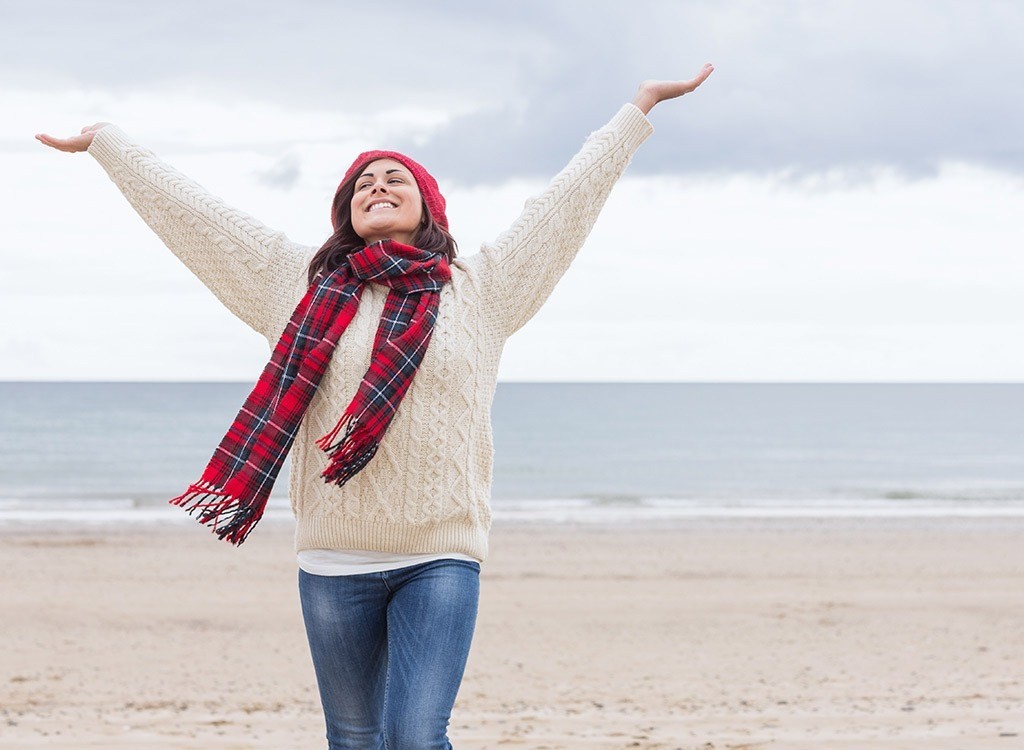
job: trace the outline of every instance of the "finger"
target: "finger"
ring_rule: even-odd
[[[59,139],[45,134],[36,135],[40,141],[46,145],[59,150],[67,152],[72,152],[75,150],[69,139]]]
[[[701,85],[710,75],[714,69],[711,64],[705,64],[697,76],[689,81],[684,82],[684,86],[688,92],[691,92]]]

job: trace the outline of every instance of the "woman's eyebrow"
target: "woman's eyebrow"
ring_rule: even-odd
[[[397,172],[405,172],[400,168],[393,168],[385,171],[385,174],[391,174]],[[369,171],[364,173],[360,176],[360,180],[363,177],[373,177],[374,173]]]

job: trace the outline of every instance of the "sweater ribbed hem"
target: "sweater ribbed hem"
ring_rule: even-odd
[[[624,104],[609,123],[602,130],[621,130],[623,137],[622,146],[630,153],[634,152],[654,131],[653,126],[649,120],[637,106],[631,103]]]
[[[90,155],[94,157],[108,173],[112,172],[113,168],[122,161],[121,152],[134,145],[125,133],[117,125],[109,124],[97,131],[87,151]]]
[[[318,516],[298,518],[295,543],[296,552],[308,549],[359,549],[398,553],[434,553],[457,552],[469,555],[483,561],[488,553],[488,529],[468,521],[452,521],[415,526],[407,523],[378,523],[339,518]]]

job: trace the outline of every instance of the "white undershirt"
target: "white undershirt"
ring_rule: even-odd
[[[476,558],[460,553],[418,553],[414,554],[394,553],[366,550],[308,549],[297,553],[298,566],[307,573],[324,576],[335,576],[354,575],[387,571],[440,559],[452,559],[479,562]]]

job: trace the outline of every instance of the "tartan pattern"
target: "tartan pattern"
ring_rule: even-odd
[[[242,544],[262,515],[274,483],[341,336],[357,312],[362,289],[368,281],[390,287],[375,338],[370,365],[354,397],[332,430],[316,441],[331,457],[321,476],[340,487],[369,463],[426,353],[437,316],[441,288],[451,278],[447,257],[386,239],[349,255],[346,262],[326,276],[322,270],[296,307],[258,381],[214,453],[200,480],[169,502],[184,508],[221,538],[237,545]]]

